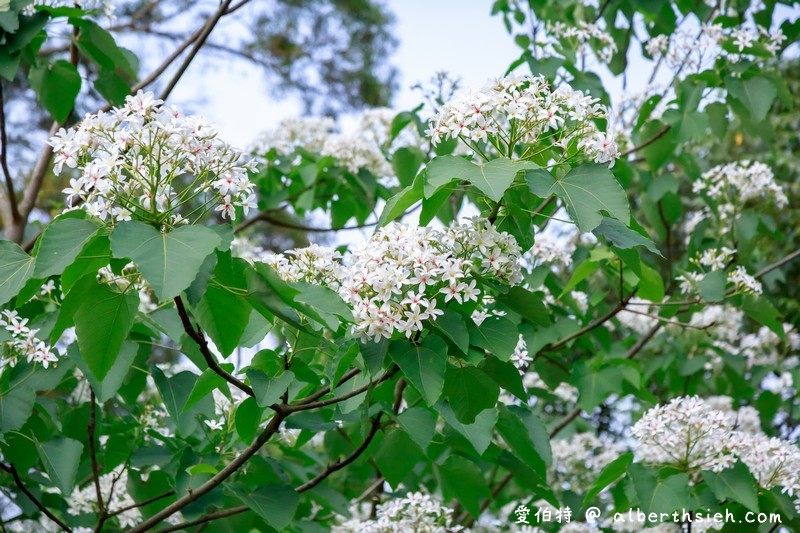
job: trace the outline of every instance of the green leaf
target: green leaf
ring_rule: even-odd
[[[124,342],[112,366],[109,370],[104,379],[98,380],[82,356],[78,344],[74,343],[69,346],[67,350],[69,357],[73,360],[89,382],[96,395],[98,402],[103,403],[107,401],[113,397],[122,385],[138,352],[138,344],[131,342]]]
[[[481,363],[481,367],[486,373],[490,377],[501,387],[511,393],[524,402],[528,399],[519,370],[510,362],[504,362],[495,357],[491,356],[485,358]]]
[[[768,79],[760,77],[753,77],[746,80],[729,76],[726,76],[725,83],[728,92],[745,106],[754,122],[760,122],[765,119],[777,95],[777,90],[774,84]]]
[[[93,220],[59,217],[46,227],[39,241],[39,245],[34,272],[34,276],[38,278],[46,278],[52,275],[61,274],[67,266],[71,265],[81,251],[98,232],[98,225]]]
[[[717,270],[707,273],[698,283],[698,288],[700,296],[705,300],[709,302],[720,302],[724,300],[726,292],[727,276],[725,270]]]
[[[620,391],[622,386],[622,375],[619,368],[611,366],[605,367],[598,369],[594,369],[587,365],[580,363],[575,368],[572,380],[573,384],[577,387],[580,392],[578,406],[586,412],[590,412],[593,408],[601,403],[606,397],[612,393]]]
[[[689,478],[687,474],[681,473],[667,477],[659,478],[643,465],[638,463],[633,463],[628,466],[628,472],[631,477],[640,508],[647,514],[654,513],[670,513],[683,509],[688,509],[692,507],[689,491]]]
[[[414,179],[411,185],[406,187],[387,200],[384,206],[378,221],[378,227],[382,227],[392,221],[404,214],[407,210],[417,202],[423,199],[424,183],[423,173],[419,173]]]
[[[276,377],[269,377],[261,371],[254,369],[248,369],[247,375],[259,406],[266,407],[278,402],[289,386],[295,380],[295,375],[290,371],[286,371]]]
[[[463,317],[459,313],[445,308],[442,315],[436,318],[432,323],[436,330],[451,341],[462,353],[466,354],[469,347],[469,333]]]
[[[195,383],[190,394],[181,411],[182,413],[213,392],[214,389],[218,389],[229,397],[230,393],[225,379],[209,368],[204,371],[198,378]],[[229,372],[233,371],[233,364],[222,364],[223,369]]]
[[[445,500],[455,497],[474,518],[480,514],[480,505],[483,500],[491,497],[489,487],[482,473],[475,464],[460,456],[451,455],[443,464],[437,466],[436,470]]]
[[[403,411],[398,417],[398,422],[400,426],[423,451],[430,445],[435,432],[436,417],[429,411],[420,407],[413,407]]]
[[[60,123],[64,123],[74,107],[75,101],[81,87],[81,78],[75,66],[64,60],[58,60],[51,64],[44,63],[31,69],[28,76],[29,82],[40,102],[56,121]]]
[[[252,309],[248,301],[243,295],[246,291],[246,280],[243,269],[247,267],[247,263],[240,259],[232,259],[229,253],[218,253],[218,258],[213,277],[204,292],[199,302],[194,307],[194,315],[204,332],[208,334],[214,344],[223,356],[227,357],[237,348],[248,323]]]
[[[526,426],[517,414],[511,412],[506,407],[501,405],[499,409],[499,418],[497,424],[497,430],[514,454],[536,473],[537,473],[542,480],[546,480],[546,465],[544,460],[535,446]]]
[[[487,374],[478,368],[469,366],[461,367],[450,366],[447,370],[445,377],[444,393],[450,405],[459,421],[465,424],[472,424],[479,413],[496,405],[499,394],[499,387]]]
[[[393,488],[397,488],[420,460],[424,459],[422,452],[416,443],[402,430],[393,429],[389,431],[382,441],[374,458],[380,472]]]
[[[498,411],[495,409],[489,409],[482,412],[477,416],[473,424],[464,424],[459,421],[448,404],[440,403],[436,405],[437,411],[447,423],[451,427],[466,438],[474,448],[478,455],[482,455],[490,445],[495,426],[498,418]]]
[[[586,507],[600,492],[613,483],[623,475],[633,460],[633,453],[625,453],[609,463],[602,469],[594,481],[587,490],[583,500],[582,507]]]
[[[75,330],[82,357],[97,380],[103,381],[114,364],[133,324],[139,302],[138,294],[134,291],[128,291],[124,293],[116,292],[107,285],[94,283],[94,286],[83,294],[83,298],[74,315]]]
[[[740,503],[755,513],[759,513],[757,483],[747,466],[738,460],[735,465],[718,473],[703,471],[703,478],[712,490],[719,501],[732,500]]]
[[[177,427],[177,434],[187,436],[193,433],[199,425],[198,418],[200,414],[211,418],[214,414],[214,402],[210,396],[206,396],[190,408],[184,410],[184,406],[189,398],[197,380],[197,376],[189,371],[184,371],[168,378],[158,367],[152,367],[152,373],[153,379],[158,389],[165,408]]]
[[[20,429],[32,414],[34,404],[36,400],[36,393],[33,388],[22,385],[17,385],[10,392],[6,392],[0,395],[0,433],[4,434],[8,432]]]
[[[0,305],[3,305],[16,296],[33,274],[35,265],[35,259],[24,252],[21,247],[14,243],[9,241],[0,241]]]
[[[130,79],[134,79],[136,75],[135,67],[130,63],[127,55],[116,43],[112,35],[97,24],[87,19],[83,19],[77,22],[79,29],[78,37],[75,42],[82,53],[93,61],[105,71],[122,73]]]
[[[512,310],[533,323],[546,326],[551,323],[550,313],[544,305],[543,298],[520,286],[510,287],[507,293],[498,297],[498,300]]]
[[[412,184],[425,158],[424,154],[418,147],[401,147],[392,154],[392,167],[401,185],[406,186]]]
[[[236,486],[228,486],[229,490],[246,505],[276,530],[282,531],[291,523],[301,499],[295,490],[287,485],[267,484],[253,491],[250,487]]]
[[[96,274],[98,270],[109,264],[111,260],[111,254],[109,240],[107,236],[101,234],[90,240],[83,250],[79,254],[71,264],[65,268],[61,277],[61,287],[65,294],[69,293],[74,285],[82,278],[88,274]]]
[[[449,155],[435,157],[427,166],[427,178],[426,197],[430,197],[433,191],[455,179],[468,181],[475,186],[493,201],[499,202],[519,171],[538,167],[535,163],[523,161],[515,161],[505,158],[499,158],[482,165],[473,163],[461,157]]]
[[[21,53],[13,53],[9,51],[7,47],[0,47],[0,76],[8,81],[13,81],[16,77],[19,68],[21,57]]]
[[[235,427],[238,435],[242,442],[248,444],[252,442],[259,427],[261,420],[262,411],[254,398],[248,397],[237,406],[234,418]]]
[[[624,249],[629,249],[638,246],[642,246],[658,256],[663,257],[653,241],[647,236],[643,235],[635,230],[628,227],[618,220],[604,217],[600,225],[595,228],[592,232],[598,237],[602,236],[609,245]]]
[[[50,479],[60,491],[62,495],[69,496],[74,486],[83,448],[83,444],[73,439],[58,437],[52,440],[42,443],[37,443],[37,448],[41,460]]]
[[[480,326],[475,325],[473,321],[468,321],[468,326],[471,344],[489,351],[502,360],[508,360],[515,349],[519,339],[519,334],[517,329],[511,321],[504,317],[492,316],[486,318]]]
[[[785,338],[786,334],[783,327],[781,314],[765,296],[757,296],[748,294],[743,296],[742,309],[748,317],[762,325],[766,326],[781,338]]]
[[[428,335],[420,346],[406,341],[395,341],[390,344],[389,354],[409,381],[423,396],[428,405],[434,405],[442,394],[447,357],[447,347],[444,341],[436,335]]]
[[[115,258],[129,258],[136,263],[145,279],[149,282],[161,302],[174,298],[190,285],[197,275],[206,257],[210,255],[221,242],[219,235],[209,228],[201,226],[183,226],[164,234],[149,225],[137,221],[127,221],[119,224],[111,234],[111,248]]]
[[[612,216],[625,224],[629,224],[630,214],[628,200],[624,190],[611,172],[604,166],[593,164],[586,164],[570,170],[563,178],[557,179],[544,170],[526,171],[526,179],[532,193],[543,198],[555,195],[562,200],[570,216],[582,233],[594,230],[603,220],[602,212],[606,211]]]

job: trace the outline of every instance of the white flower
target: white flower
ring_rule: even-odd
[[[225,425],[224,420],[220,419],[221,420],[205,420],[204,423],[213,431],[217,431],[225,427]]]

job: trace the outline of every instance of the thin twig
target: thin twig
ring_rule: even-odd
[[[197,344],[209,368],[228,382],[251,397],[256,397],[253,389],[237,378],[220,367],[215,357],[211,352],[205,337],[199,327],[196,329],[193,327],[187,311],[180,296],[175,296],[174,302],[186,334]]]
[[[2,84],[0,82],[0,164],[4,175],[6,186],[9,206],[12,222],[18,222],[20,217],[14,185],[8,165],[7,157],[7,145],[8,145],[6,124],[5,111],[5,102]]]
[[[106,520],[106,509],[102,495],[100,483],[100,469],[97,461],[95,440],[96,424],[96,397],[93,389],[90,386],[90,411],[88,424],[87,428],[89,449],[92,467],[92,475],[96,498],[99,509],[99,517],[95,532],[98,533],[102,530],[102,527]]]
[[[326,400],[294,404],[288,406],[288,410],[293,413],[336,404],[356,396],[365,392],[371,388],[391,378],[394,374],[398,372],[399,368],[395,366],[391,369],[386,371],[380,378],[367,384],[342,395],[332,398]]]
[[[0,462],[0,469],[12,475],[15,484],[39,510],[59,526],[63,531],[70,532],[73,530],[43,505],[41,501],[33,495],[25,485],[13,464],[7,464]]]

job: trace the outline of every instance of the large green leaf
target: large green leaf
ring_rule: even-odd
[[[283,531],[291,522],[299,504],[300,498],[296,491],[288,485],[266,484],[253,491],[250,487],[238,486],[227,486],[233,494],[277,531]]]
[[[598,405],[610,394],[621,390],[622,382],[622,374],[619,367],[609,366],[596,369],[580,362],[575,368],[572,380],[573,384],[577,387],[580,392],[578,406],[586,412],[590,412],[594,407]]]
[[[69,346],[67,352],[71,360],[73,360],[89,382],[99,402],[103,403],[113,397],[122,385],[138,352],[138,344],[131,342],[124,342],[113,364],[105,376],[103,380],[98,380],[82,356],[78,344],[74,343]]]
[[[35,259],[27,254],[15,243],[8,241],[0,241],[0,305],[4,304],[17,295],[32,275],[34,270]]]
[[[165,408],[177,427],[179,435],[187,436],[196,430],[199,424],[198,415],[202,414],[207,417],[212,417],[214,413],[214,403],[211,396],[206,396],[189,408],[184,410],[185,405],[190,397],[197,380],[197,376],[190,372],[184,371],[170,377],[165,376],[163,372],[157,367],[152,367],[152,376],[161,396]]]
[[[139,302],[138,293],[130,289],[123,293],[112,290],[108,285],[89,282],[90,290],[85,291],[74,315],[75,330],[82,357],[97,380],[102,381],[114,365],[123,344],[132,326]]]
[[[66,60],[58,60],[51,64],[44,62],[32,68],[28,76],[29,82],[43,106],[57,122],[61,123],[65,122],[74,106],[76,98],[81,88],[81,78],[76,67]]]
[[[663,257],[653,241],[647,236],[643,235],[637,231],[628,227],[618,220],[604,217],[602,221],[592,232],[597,236],[601,236],[605,238],[608,244],[619,248],[626,249],[632,248],[638,246],[642,246],[655,254]]]
[[[389,353],[402,372],[409,381],[423,396],[428,404],[433,406],[442,394],[447,357],[447,347],[445,343],[440,337],[433,335],[428,335],[421,345],[416,345],[406,341],[395,341],[390,346]]]
[[[11,391],[0,394],[0,433],[5,433],[10,431],[17,430],[22,427],[31,415],[36,398],[36,393],[34,389],[28,386],[20,385],[16,385]]]
[[[404,214],[407,210],[417,202],[423,199],[424,182],[423,173],[421,173],[416,176],[411,184],[404,188],[387,200],[379,218],[378,223],[379,228],[383,226]]]
[[[759,512],[757,483],[754,477],[747,467],[741,462],[737,462],[734,466],[717,473],[705,470],[702,474],[704,479],[721,503],[729,499],[740,503],[755,513]]]
[[[519,458],[529,467],[540,476],[542,480],[546,479],[546,465],[544,460],[537,449],[531,436],[528,430],[520,417],[503,406],[499,408],[499,418],[497,424],[497,428],[498,432],[514,453]]]
[[[37,448],[41,460],[51,480],[64,496],[69,496],[74,486],[83,448],[83,444],[73,439],[59,437],[43,443],[37,443]]]
[[[725,78],[725,84],[728,92],[745,106],[754,122],[761,122],[765,118],[771,107],[777,95],[777,90],[774,84],[768,79],[761,77],[754,77],[744,80],[729,76]]]
[[[677,474],[666,477],[659,477],[640,463],[629,464],[628,472],[631,477],[640,508],[647,514],[652,513],[669,513],[692,507],[689,491],[690,485],[688,475],[684,473]]]
[[[626,225],[630,219],[630,211],[627,197],[624,190],[611,172],[606,167],[595,164],[587,164],[570,170],[563,178],[557,179],[545,170],[530,170],[526,172],[526,179],[532,193],[543,198],[555,195],[562,200],[570,216],[582,232],[591,232],[603,221],[603,210]]]
[[[419,407],[413,407],[403,411],[398,417],[398,422],[400,426],[420,448],[425,449],[429,446],[435,433],[436,417],[429,410]]]
[[[211,229],[201,226],[182,226],[167,233],[163,233],[148,225],[137,221],[127,221],[119,224],[111,234],[111,246],[114,256],[118,258],[129,258],[135,262],[145,278],[149,282],[160,301],[169,300],[178,295],[192,283],[205,259],[222,241],[218,234]]]
[[[471,424],[464,424],[459,421],[450,406],[444,403],[440,403],[436,405],[437,411],[447,423],[451,427],[466,438],[474,448],[478,455],[482,455],[490,445],[495,427],[498,417],[498,411],[495,409],[489,409],[485,410],[476,416],[475,422]]]
[[[473,424],[477,415],[484,410],[494,407],[499,396],[499,386],[483,371],[476,367],[469,366],[459,367],[451,366],[446,370],[444,392],[450,405],[459,421],[465,424]]]
[[[496,316],[492,316],[486,318],[479,327],[472,320],[468,321],[468,325],[470,340],[470,344],[474,345],[489,351],[502,360],[508,360],[514,351],[518,342],[519,336],[518,330],[510,320],[504,317]]]
[[[402,430],[395,429],[389,431],[382,441],[374,458],[380,472],[393,488],[397,488],[420,460],[424,459],[422,452],[415,442]]]
[[[81,251],[98,232],[98,226],[95,221],[86,219],[68,218],[56,218],[44,231],[40,239],[34,274],[38,278],[46,278],[52,275],[61,274],[67,266],[71,265]]]
[[[583,500],[582,506],[586,507],[600,492],[620,478],[624,473],[633,460],[633,453],[625,453],[608,464],[603,468],[587,490]]]
[[[441,465],[437,465],[436,469],[445,499],[456,498],[473,517],[477,517],[480,513],[480,505],[483,500],[492,497],[489,488],[483,474],[477,466],[465,458],[451,454]]]
[[[202,329],[206,332],[222,355],[226,357],[232,353],[237,347],[247,326],[252,308],[244,296],[247,287],[245,275],[243,270],[247,264],[244,260],[230,258],[230,253],[219,253],[213,277],[209,282],[199,302],[194,307],[194,315]]]
[[[426,197],[430,197],[435,190],[455,179],[468,181],[495,202],[499,202],[505,192],[510,186],[518,172],[528,169],[537,168],[535,163],[523,161],[515,161],[505,158],[495,159],[485,164],[478,164],[468,161],[462,157],[447,155],[434,158],[427,166],[427,178]]]
[[[248,369],[247,375],[259,406],[266,407],[278,402],[283,395],[294,380],[296,376],[290,371],[286,371],[276,377],[269,377],[261,371],[254,369]]]

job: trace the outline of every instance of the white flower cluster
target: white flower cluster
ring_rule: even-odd
[[[520,264],[521,251],[511,234],[498,231],[484,219],[474,218],[468,222],[441,230],[393,223],[377,231],[371,240],[359,246],[340,263],[338,252],[315,245],[285,254],[268,254],[262,260],[274,267],[283,278],[290,281],[300,280],[324,284],[335,290],[354,310],[355,321],[354,333],[364,341],[391,338],[395,331],[409,336],[422,330],[424,321],[433,320],[443,312],[437,305],[454,300],[460,304],[479,300],[476,276],[493,278],[511,285],[517,285],[522,279]]]
[[[530,261],[535,266],[545,263],[551,264],[553,268],[569,268],[572,264],[572,256],[576,250],[577,240],[577,234],[573,236],[558,235],[558,236],[547,233],[540,233],[536,235],[534,244],[531,248],[525,255],[525,259]]]
[[[133,507],[119,513],[116,517],[121,528],[128,528],[134,526],[141,521],[142,514],[127,490],[127,470],[122,467],[118,467],[112,471],[99,477],[100,489],[104,504],[107,510],[112,513],[119,511],[124,508]],[[99,512],[95,485],[91,481],[82,489],[78,487],[74,488],[70,496],[67,500],[68,506],[68,514],[73,515],[79,515],[85,513],[95,513]]]
[[[510,157],[514,155],[514,149],[519,143],[527,146],[521,156],[523,159],[541,152],[548,143],[563,150],[562,160],[582,155],[599,163],[613,163],[620,155],[613,137],[597,130],[593,120],[607,117],[607,110],[597,100],[564,84],[554,90],[543,76],[531,76],[519,77],[509,76],[494,81],[480,90],[472,90],[461,94],[437,110],[426,132],[434,146],[449,138],[459,138],[477,153],[484,155],[483,144],[495,149],[499,154]]]
[[[648,304],[652,303],[639,297],[634,297],[629,300],[627,307],[619,312],[616,317],[623,327],[630,329],[640,335],[644,335],[655,326],[659,323],[658,319],[653,317],[657,316],[657,310],[652,306]]]
[[[730,467],[735,463],[735,458],[729,453],[728,440],[734,429],[734,423],[725,413],[712,409],[701,397],[679,397],[664,405],[658,405],[647,411],[644,415],[631,429],[631,434],[640,441],[641,447],[637,450],[639,458],[645,462],[663,464],[672,464],[681,469],[688,471],[711,470],[717,472]]]
[[[653,59],[658,60],[663,57],[668,67],[673,70],[680,69],[687,73],[696,73],[710,67],[717,58],[722,58],[731,63],[737,63],[746,57],[758,60],[764,52],[775,55],[786,38],[780,30],[770,31],[760,26],[751,29],[743,26],[725,28],[720,24],[704,24],[698,33],[695,29],[680,29],[671,35],[658,35],[651,38],[645,45],[645,50]],[[736,51],[732,52],[725,49],[729,42]]]
[[[608,63],[617,51],[617,46],[612,36],[607,32],[602,29],[596,24],[583,21],[579,21],[576,26],[569,26],[560,21],[546,26],[546,32],[559,39],[568,41],[572,44],[577,53],[581,55],[585,54],[590,50],[595,49],[597,57],[602,63]]]
[[[16,311],[10,310],[3,310],[0,314],[0,330],[4,330],[0,335],[0,347],[3,357],[0,361],[0,368],[6,365],[14,366],[20,357],[25,357],[28,362],[41,363],[44,368],[48,368],[50,363],[57,363],[58,359],[51,347],[46,343],[36,337],[39,329],[31,329],[28,325],[29,319],[20,317]],[[6,335],[11,337],[7,340],[3,339]]]
[[[732,466],[738,459],[747,466],[761,487],[768,489],[779,487],[791,496],[795,496],[800,490],[800,448],[786,441],[765,435],[757,428],[752,428],[754,413],[744,415],[751,419],[747,425],[738,426],[737,420],[742,411],[732,416],[730,405],[723,401],[725,411],[715,409],[712,405],[721,403],[717,400],[708,402],[696,396],[675,398],[668,405],[651,408],[633,427],[631,432],[642,444],[639,453],[641,459],[647,462],[674,465],[686,471],[712,470],[718,472]]]
[[[75,129],[61,129],[49,142],[55,150],[54,173],[60,174],[64,166],[80,170],[81,176],[70,180],[70,186],[62,191],[68,195],[72,205],[80,204],[90,215],[113,222],[134,219],[150,223],[171,225],[194,222],[212,208],[226,218],[235,219],[235,206],[241,206],[246,214],[256,203],[248,172],[254,170],[255,161],[246,161],[243,153],[220,140],[214,127],[202,118],[182,115],[177,109],[165,106],[150,93],[141,92],[127,98],[125,106],[85,117]]]
[[[401,498],[390,499],[378,506],[376,517],[371,520],[361,520],[354,518],[338,526],[333,526],[332,531],[339,533],[361,532],[366,533],[403,533],[411,531],[430,533],[462,532],[464,528],[453,523],[453,509],[447,507],[429,495],[416,492],[407,494]]]
[[[739,431],[752,434],[762,434],[760,414],[757,409],[751,406],[743,406],[737,409],[733,407],[734,401],[730,396],[715,396],[704,399],[712,409],[723,412],[734,422],[734,428]]]
[[[359,116],[352,133],[337,131],[337,126],[333,119],[325,117],[313,117],[289,119],[282,120],[276,129],[261,134],[259,138],[251,147],[250,151],[259,155],[267,154],[273,149],[279,157],[291,157],[299,149],[335,158],[338,164],[355,174],[361,167],[382,178],[393,176],[393,171],[388,161],[394,151],[404,146],[424,147],[424,142],[413,125],[403,129],[394,140],[391,140],[391,126],[396,112],[388,108],[375,108],[364,112]]]
[[[624,444],[601,439],[592,433],[578,433],[567,439],[559,439],[551,441],[552,451],[552,473],[553,485],[579,493],[587,489],[596,479],[602,469],[611,462],[627,451]]]
[[[680,282],[680,289],[683,294],[699,293],[699,283],[703,281],[709,272],[727,269],[735,255],[735,251],[725,247],[715,249],[707,249],[696,257],[690,258],[689,262],[702,270],[698,272],[688,271],[677,277]],[[744,266],[738,265],[727,273],[727,283],[731,285],[734,292],[744,294],[762,294],[763,290],[762,285],[754,276],[749,274]]]
[[[694,182],[692,189],[694,193],[703,194],[722,203],[740,207],[749,201],[754,200],[773,201],[778,208],[782,208],[789,204],[782,186],[777,183],[772,169],[763,163],[744,160],[743,161],[719,165],[703,173],[700,180]]]

